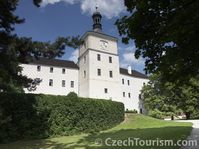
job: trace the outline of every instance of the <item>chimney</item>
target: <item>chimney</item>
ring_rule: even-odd
[[[128,74],[132,74],[132,70],[130,65],[128,65]]]

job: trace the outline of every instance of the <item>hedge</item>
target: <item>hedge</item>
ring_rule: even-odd
[[[12,94],[0,93],[0,142],[13,141],[23,139],[31,139],[46,138],[51,136],[64,135],[69,135],[76,134],[84,132],[94,132],[106,129],[114,126],[118,124],[124,120],[124,105],[121,103],[108,100],[94,99],[79,98],[73,94],[66,96],[57,96],[38,94]]]

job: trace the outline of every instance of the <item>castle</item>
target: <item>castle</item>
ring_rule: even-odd
[[[102,17],[99,11],[96,10],[92,17],[93,19],[93,31],[89,31],[84,34],[81,38],[84,42],[79,49],[79,55],[77,64],[72,61],[65,60],[51,59],[43,59],[35,60],[28,64],[21,64],[23,69],[22,74],[27,76],[33,79],[37,78],[42,80],[35,91],[32,91],[31,93],[39,93],[57,95],[66,95],[70,92],[74,92],[78,94],[78,96],[99,99],[105,99],[109,100],[118,101],[124,103],[126,110],[136,110],[140,113],[144,113],[144,109],[140,93],[143,85],[148,82],[148,77],[138,71],[132,70],[130,66],[126,69],[119,67],[119,60],[117,42],[117,38],[106,34],[102,32],[102,28],[101,21]],[[26,93],[30,93],[26,88],[25,90]]]

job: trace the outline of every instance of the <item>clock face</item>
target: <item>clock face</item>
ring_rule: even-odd
[[[108,42],[106,41],[100,40],[100,46],[101,50],[107,50],[108,44]]]

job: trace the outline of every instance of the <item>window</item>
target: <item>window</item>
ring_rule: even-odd
[[[112,63],[112,57],[109,57],[109,63]]]
[[[101,76],[101,69],[97,69],[97,72],[98,76]]]
[[[53,67],[50,67],[50,73],[53,73]]]
[[[112,71],[109,71],[110,78],[114,77],[113,76],[113,75]]]
[[[65,80],[62,80],[62,87],[65,87]]]
[[[62,69],[62,74],[65,74],[65,69]]]
[[[41,66],[37,66],[37,71],[41,71]]]
[[[99,54],[97,54],[97,60],[100,61],[101,61],[101,55]]]
[[[123,92],[123,97],[125,97],[125,92]]]
[[[130,85],[130,80],[127,81],[128,85]]]
[[[41,85],[39,84],[43,81],[42,80],[41,78],[36,78],[33,80],[35,84],[36,83],[37,85]]]
[[[86,78],[86,71],[84,71],[84,78]]]
[[[128,97],[131,98],[131,93],[128,93]]]
[[[74,81],[71,81],[71,88],[74,88]]]
[[[86,63],[86,56],[84,56],[84,63]]]
[[[142,108],[141,110],[140,108],[140,114],[144,113],[143,112]]]
[[[50,79],[49,82],[49,86],[53,86],[53,79]]]
[[[107,93],[108,93],[108,89],[106,88],[104,88],[104,92]]]
[[[139,99],[142,99],[142,97],[140,93],[139,95]]]
[[[124,79],[122,79],[122,84],[124,84]]]

